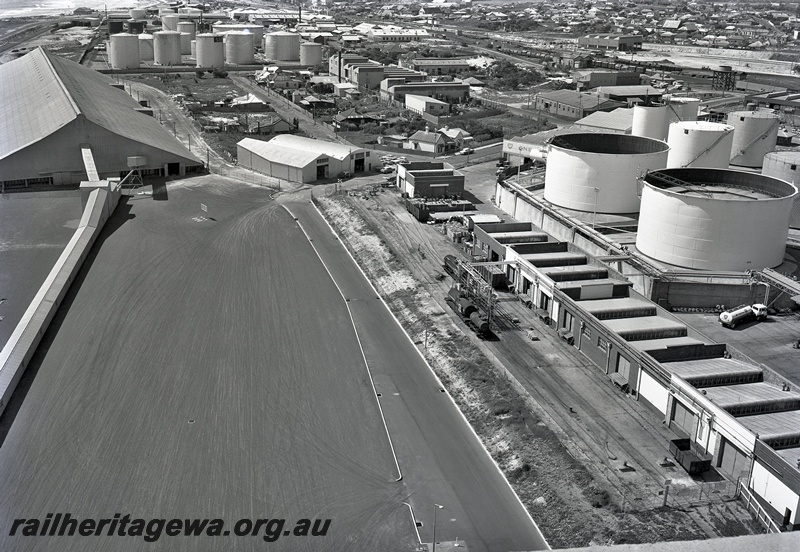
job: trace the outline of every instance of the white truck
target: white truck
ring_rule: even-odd
[[[742,305],[735,308],[722,312],[719,317],[720,323],[724,326],[733,329],[736,325],[753,319],[760,320],[766,319],[768,314],[766,305],[758,303],[750,305]]]

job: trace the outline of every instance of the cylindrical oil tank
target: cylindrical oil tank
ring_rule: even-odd
[[[798,191],[795,186],[782,180],[748,172],[723,169],[695,168],[672,168],[648,173],[644,180],[636,244],[637,249],[642,253],[661,262],[687,268],[718,271],[734,271],[757,270],[782,264],[784,257],[790,212]]]
[[[733,138],[733,127],[726,124],[696,121],[672,123],[669,128],[668,144],[670,148],[667,160],[667,168],[691,167],[728,168]]]
[[[180,35],[180,53],[183,55],[191,55],[191,44],[192,40],[190,34],[181,32]]]
[[[216,33],[241,32],[251,32],[254,36],[254,44],[261,45],[264,34],[264,29],[263,25],[251,24],[216,23],[213,26],[213,32]]]
[[[110,64],[113,69],[126,69],[139,67],[140,60],[139,49],[139,39],[137,34],[118,33],[110,36],[109,55]]]
[[[220,68],[224,67],[224,51],[223,36],[219,34],[209,33],[201,33],[196,35],[196,61],[197,67],[212,68]]]
[[[176,13],[176,8],[168,7],[170,6],[161,6],[163,7],[159,7],[159,13],[158,11],[159,18],[163,18],[166,15],[172,15]]]
[[[775,149],[779,124],[779,117],[772,112],[762,111],[739,111],[728,113],[727,123],[734,127],[734,133],[730,164],[744,167],[759,168],[763,166],[764,156]]]
[[[177,26],[181,18],[176,14],[172,13],[161,17],[162,25],[162,29],[166,31],[177,31]]]
[[[314,42],[306,42],[300,44],[300,64],[306,67],[312,67],[321,63],[322,61],[322,45]]]
[[[134,20],[132,19],[125,22],[126,32],[130,34],[141,34],[144,32],[146,25],[146,21],[142,20]]]
[[[226,32],[225,53],[225,57],[226,63],[230,64],[245,65],[254,63],[254,35],[249,32]]]
[[[299,60],[300,56],[300,38],[299,34],[282,31],[270,33],[265,36],[265,50],[264,54],[265,58],[275,61],[292,61]]]
[[[139,55],[141,61],[154,61],[154,39],[152,35],[148,34],[138,34],[139,44]]]
[[[130,18],[134,20],[144,20],[146,17],[146,10],[136,8],[138,9],[131,9],[129,13],[130,14]]]
[[[124,22],[121,20],[108,20],[108,31],[110,35],[124,32]]]
[[[669,120],[668,108],[664,105],[644,106],[635,105],[633,109],[632,129],[631,134],[635,136],[640,136],[664,141],[667,137]]]
[[[196,40],[196,26],[194,22],[188,21],[182,21],[177,24],[177,31],[182,33],[186,33],[190,34],[192,40]]]
[[[159,31],[154,34],[154,57],[155,63],[162,65],[178,65],[181,61],[181,53],[180,34],[176,31]]]
[[[638,136],[597,133],[562,134],[552,139],[548,147],[544,197],[548,201],[563,207],[580,211],[604,213],[632,213],[639,212],[638,180],[646,171],[665,168],[669,147],[664,141]]]
[[[762,170],[763,175],[784,180],[790,182],[796,186],[800,186],[800,152],[792,151],[771,152],[766,154]],[[800,229],[800,197],[794,201],[789,222],[790,227],[796,229]]]
[[[203,13],[201,9],[195,8],[179,8],[178,13],[187,15],[191,18],[200,18]]]
[[[700,98],[677,97],[671,96],[666,99],[668,109],[669,123],[680,122],[684,122],[697,121],[700,107]]]

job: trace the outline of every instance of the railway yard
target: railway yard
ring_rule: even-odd
[[[441,232],[412,218],[392,190],[373,196],[341,194],[325,199],[323,190],[314,190],[329,218],[408,332],[447,386],[554,548],[589,544],[647,542],[673,537],[686,539],[747,534],[757,530],[747,511],[720,490],[702,500],[702,486],[709,492],[713,482],[697,482],[657,463],[670,453],[664,444],[668,433],[641,404],[626,399],[587,359],[574,351],[509,293],[501,297],[494,338],[480,339],[456,315],[444,300],[452,284],[441,263],[446,254],[463,255],[463,251]],[[670,508],[661,508],[660,483],[668,475],[685,487]],[[417,281],[419,288],[397,289],[394,282]],[[626,464],[636,469],[619,471]],[[492,210],[485,203],[478,208]]]
[[[501,552],[635,545],[630,550],[666,550],[669,542],[688,551],[790,550],[800,542],[791,507],[800,483],[793,470],[800,405],[796,308],[773,308],[769,293],[797,289],[800,257],[795,228],[782,252],[785,288],[766,286],[762,319],[724,328],[717,309],[672,307],[666,298],[709,292],[738,297],[749,284],[732,270],[686,270],[636,235],[652,223],[651,243],[681,252],[683,227],[670,230],[671,217],[638,217],[651,174],[665,171],[673,101],[642,79],[645,98],[617,98],[630,114],[630,129],[582,128],[567,108],[538,105],[537,94],[574,92],[567,69],[579,38],[551,32],[504,31],[495,12],[439,28],[425,21],[385,32],[431,33],[419,54],[397,57],[401,44],[376,45],[393,59],[366,60],[351,42],[349,78],[342,78],[345,31],[378,41],[382,31],[337,26],[318,13],[305,22],[294,6],[247,1],[247,10],[270,9],[263,44],[250,39],[250,61],[202,67],[198,33],[207,33],[202,53],[239,54],[219,29],[242,22],[238,4],[219,4],[207,22],[172,6],[131,8],[109,0],[114,15],[68,16],[55,4],[36,5],[37,17],[15,14],[25,2],[10,4],[0,26],[0,69],[46,100],[38,113],[7,85],[5,166],[22,173],[28,159],[81,157],[78,165],[3,178],[0,195],[0,551],[215,550]],[[709,62],[753,74],[754,83],[796,86],[794,53],[760,59],[762,51],[648,43],[619,59],[635,74],[651,61],[709,73],[665,92],[713,96]],[[155,539],[110,531],[64,536],[15,530],[20,523],[64,512],[78,519],[222,520],[227,531],[199,536],[160,534]],[[444,94],[450,115],[418,117],[395,96],[404,85],[458,85],[464,77],[423,72],[443,44],[484,63],[466,70],[472,89],[456,101]],[[289,34],[307,52],[337,52],[314,33],[341,36],[338,83],[333,64],[275,57]],[[234,522],[272,519],[329,521],[326,529],[304,537],[259,526],[240,535]],[[721,379],[706,386],[656,371],[641,356],[670,367],[706,360]],[[736,199],[742,199],[757,168],[728,167],[732,149],[715,172],[741,175]],[[705,462],[703,471],[686,468],[675,450],[680,439]],[[681,222],[705,244],[716,220]],[[634,142],[665,158],[644,172]],[[729,385],[738,414],[714,402],[714,391]],[[740,155],[785,124],[786,112],[739,151]],[[363,87],[381,68],[398,89]],[[774,245],[770,236],[739,247],[752,257]],[[791,193],[775,185],[761,198],[789,204]],[[537,84],[499,85],[517,68]],[[769,214],[759,231],[783,230],[783,218]],[[699,97],[686,100],[695,120],[704,114]],[[266,85],[253,67],[275,62]],[[176,63],[168,62],[167,37],[177,44]],[[663,110],[664,136],[657,134],[655,110]],[[348,25],[362,18],[337,5]],[[560,203],[559,186],[580,203]],[[72,149],[56,149],[55,128]],[[718,238],[724,262],[737,258]],[[446,71],[465,60],[439,58]],[[626,168],[639,174],[631,194]],[[655,265],[664,271],[643,291]],[[684,387],[699,395],[688,409]],[[767,393],[766,407],[746,400]],[[639,347],[633,366],[622,354]],[[138,64],[119,65],[133,51]],[[688,256],[706,262],[700,246]],[[697,199],[679,187],[680,201]],[[373,12],[363,25],[378,26]]]

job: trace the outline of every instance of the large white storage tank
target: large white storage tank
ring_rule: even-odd
[[[728,113],[727,123],[734,127],[734,133],[730,164],[744,167],[759,168],[763,166],[764,156],[776,148],[779,119],[777,115],[770,111],[738,111]]]
[[[254,43],[260,45],[264,35],[264,27],[260,25],[250,24],[214,23],[212,27],[213,33],[244,32],[249,32],[254,35]]]
[[[154,40],[153,35],[147,34],[142,34],[138,36],[139,40],[139,55],[141,61],[154,61]]]
[[[183,33],[188,33],[193,41],[196,39],[196,27],[194,22],[188,21],[182,21],[177,24],[176,31]]]
[[[110,35],[109,56],[110,64],[113,69],[126,69],[139,67],[140,62],[139,45],[139,35],[124,33]]]
[[[226,63],[230,64],[245,65],[254,63],[254,35],[248,32],[227,32],[225,39],[225,57]]]
[[[700,98],[679,97],[669,96],[665,100],[668,107],[669,123],[682,122],[697,121],[700,107]]]
[[[177,27],[180,21],[180,17],[175,14],[169,14],[161,17],[162,26],[162,30],[177,31]]]
[[[314,42],[306,42],[300,44],[300,64],[306,67],[312,67],[321,63],[322,61],[322,45]]]
[[[300,57],[300,37],[298,34],[282,31],[270,33],[265,36],[265,50],[264,55],[266,59],[276,61],[297,61]]]
[[[639,136],[662,140],[667,138],[669,119],[668,107],[665,105],[644,106],[636,105],[633,109],[632,129],[631,134],[635,136]]]
[[[552,139],[548,146],[544,196],[546,200],[563,207],[580,211],[604,213],[632,213],[639,212],[638,179],[649,170],[665,168],[669,147],[664,141],[637,136],[599,133],[562,134]]]
[[[129,13],[130,14],[130,18],[134,20],[143,20],[147,17],[146,10],[142,9],[131,9]]]
[[[788,182],[748,172],[723,169],[693,168],[672,168],[648,173],[644,179],[636,246],[640,252],[656,260],[681,267],[715,271],[734,271],[757,270],[778,265],[783,262],[788,231],[788,222],[793,201],[797,195],[797,188]]]
[[[800,186],[800,152],[792,151],[771,152],[766,154],[762,170],[763,175],[784,180],[790,182],[796,186]],[[796,198],[793,204],[789,224],[790,228],[800,229],[800,198]]]
[[[191,43],[192,41],[190,33],[179,32],[180,38],[180,53],[183,55],[191,55]]]
[[[734,131],[733,126],[717,123],[692,121],[671,123],[669,130],[668,143],[670,149],[667,160],[667,168],[690,167],[728,168]]]
[[[196,35],[196,57],[197,67],[214,68],[220,68],[224,67],[224,50],[223,35],[211,33],[201,33]]]
[[[181,61],[181,49],[180,38],[181,34],[176,31],[159,31],[154,34],[154,57],[155,63],[162,65],[178,65]]]

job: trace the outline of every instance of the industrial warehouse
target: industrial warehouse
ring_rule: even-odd
[[[2,117],[6,130],[0,143],[0,184],[7,188],[40,184],[75,184],[87,178],[83,151],[89,151],[100,178],[125,176],[129,171],[128,157],[138,157],[144,161],[137,168],[145,174],[182,175],[202,167],[202,162],[196,158],[153,117],[151,110],[144,109],[123,90],[118,89],[110,78],[41,49],[37,49],[17,60],[0,66]]]
[[[713,468],[736,481],[745,481],[771,515],[786,527],[800,524],[800,463],[800,393],[796,393],[796,374],[768,367],[729,344],[713,342],[668,311],[676,307],[711,308],[740,303],[794,308],[800,285],[780,272],[786,251],[787,235],[798,193],[796,185],[766,174],[786,174],[786,154],[773,153],[777,131],[776,116],[768,112],[730,112],[726,124],[696,121],[696,110],[684,120],[668,121],[676,113],[665,104],[633,108],[632,134],[560,133],[543,141],[517,139],[504,147],[510,156],[545,159],[544,191],[532,192],[513,183],[497,182],[496,204],[520,223],[477,225],[476,242],[488,260],[501,262],[509,279],[535,310],[566,342],[582,352],[623,391],[650,404],[679,437],[671,442],[679,462],[692,474]],[[728,169],[728,164],[761,168],[763,161],[765,175]]]
[[[372,161],[369,151],[357,148],[289,135],[281,135],[266,141],[247,138],[238,143],[238,160],[240,165],[266,175],[291,182],[310,183],[319,180],[372,170]]]
[[[155,4],[121,8],[89,0],[74,13],[0,21],[0,110],[7,131],[0,141],[0,500],[6,526],[65,510],[88,521],[121,512],[143,518],[223,518],[227,533],[213,538],[163,534],[156,548],[191,551],[241,547],[246,517],[273,515],[330,523],[313,535],[263,533],[263,518],[246,535],[277,548],[500,552],[624,545],[626,550],[793,550],[800,542],[800,185],[800,131],[793,112],[800,86],[781,43],[773,50],[735,51],[740,63],[681,48],[694,20],[705,34],[706,5],[681,6],[690,16],[671,39],[658,28],[674,8],[605,2],[593,6],[438,3]],[[0,531],[0,549],[85,550],[85,538]],[[136,549],[139,541],[97,531],[90,540],[104,549]],[[793,23],[774,8],[760,15],[782,30],[790,53]],[[727,9],[757,17],[747,6],[709,6],[721,26]],[[655,29],[639,29],[640,12]]]

